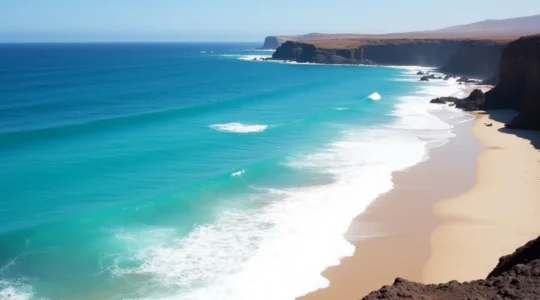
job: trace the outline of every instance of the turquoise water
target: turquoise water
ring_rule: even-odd
[[[328,284],[320,272],[354,250],[342,237],[351,220],[381,193],[391,189],[391,172],[417,163],[423,158],[428,142],[448,139],[450,127],[430,114],[424,107],[428,84],[409,80],[416,69],[305,65],[252,61],[252,57],[269,56],[271,52],[251,50],[257,45],[241,44],[26,44],[0,46],[0,299],[75,299],[290,299]]]

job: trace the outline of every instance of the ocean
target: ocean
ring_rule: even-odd
[[[354,217],[363,212],[372,201],[392,188],[391,172],[409,167],[427,158],[429,148],[439,146],[453,137],[452,124],[471,118],[455,109],[427,104],[433,96],[460,94],[459,86],[454,81],[420,82],[415,74],[421,67],[382,67],[314,65],[252,60],[271,56],[272,52],[256,50],[257,44],[2,44],[0,54],[0,299],[200,299],[267,300],[292,299],[329,284],[320,273],[355,250],[343,237]]]

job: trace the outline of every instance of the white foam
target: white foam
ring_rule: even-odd
[[[323,185],[281,189],[259,187],[254,194],[233,199],[238,202],[251,202],[250,197],[259,197],[267,200],[268,205],[246,210],[227,210],[220,213],[216,221],[199,225],[183,238],[175,239],[173,235],[152,241],[134,252],[117,257],[111,270],[116,276],[139,275],[148,276],[152,280],[138,292],[148,299],[165,299],[268,300],[291,299],[329,285],[321,274],[327,267],[338,264],[340,259],[354,254],[354,247],[343,237],[354,217],[363,212],[372,201],[392,188],[392,172],[412,166],[425,159],[427,145],[442,145],[452,137],[452,127],[431,114],[432,105],[428,104],[429,97],[450,91],[458,92],[458,88],[442,85],[424,87],[413,95],[401,97],[393,113],[398,120],[383,127],[351,129],[345,132],[334,142],[328,144],[319,151],[298,154],[290,157],[283,163],[288,167],[327,175],[332,178],[331,183]],[[239,123],[218,124],[220,129],[241,128],[263,125],[230,125]],[[388,234],[367,229],[358,238]],[[157,286],[168,292],[155,293],[151,288]],[[140,238],[128,239],[124,233],[122,240],[132,243]],[[156,236],[149,233],[142,236]],[[461,112],[449,111],[457,115]]]
[[[33,299],[38,300],[33,297],[32,288],[28,285],[18,282],[14,282],[0,279],[0,299],[19,300],[28,300]],[[46,299],[40,298],[42,300]]]
[[[231,123],[217,124],[210,125],[209,127],[215,130],[224,132],[237,133],[254,133],[261,132],[265,131],[268,127],[268,125],[246,124],[234,122]]]
[[[335,108],[335,110],[341,111],[344,110],[348,110],[351,108],[340,107],[339,108]]]
[[[245,172],[245,170],[239,170],[241,171],[233,172],[231,175],[231,176],[236,177],[243,175]]]
[[[264,61],[264,59],[267,59],[273,57],[270,55],[242,55],[238,57],[238,59],[242,60],[255,61],[253,60],[260,61]]]
[[[381,96],[379,93],[375,92],[368,96],[369,99],[374,100],[376,101],[381,100],[382,97]]]
[[[262,62],[267,61],[264,59],[268,59],[272,57],[271,55],[248,55],[230,54],[222,54],[218,56],[233,58],[241,60],[250,61],[257,61]]]

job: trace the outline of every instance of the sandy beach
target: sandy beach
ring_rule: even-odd
[[[503,128],[503,123],[515,115],[515,111],[496,111],[492,116],[477,112],[475,121],[455,126],[456,137],[446,145],[430,150],[430,159],[403,171],[395,172],[393,178],[395,188],[372,203],[365,213],[357,217],[350,228],[346,238],[357,247],[354,256],[343,259],[340,265],[326,270],[323,274],[330,282],[330,286],[298,299],[358,299],[381,286],[391,284],[397,276],[424,283],[435,283],[453,280],[470,280],[486,277],[497,263],[499,257],[510,253],[527,241],[540,235],[540,139],[540,132],[512,132]]]
[[[424,268],[422,276],[424,282],[429,283],[453,280],[464,281],[485,277],[493,268],[499,257],[511,253],[519,246],[540,235],[540,132],[510,130],[503,128],[503,123],[512,119],[517,113],[510,110],[500,110],[489,114],[479,113],[472,132],[485,148],[477,160],[476,184],[471,190],[457,197],[444,200],[434,206],[434,215],[443,222],[431,235],[431,256]],[[492,123],[492,127],[485,126],[485,123]]]

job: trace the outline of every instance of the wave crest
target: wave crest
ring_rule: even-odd
[[[377,101],[382,99],[381,95],[379,93],[375,92],[368,96],[369,99]]]
[[[236,177],[243,175],[245,172],[246,171],[242,169],[242,170],[232,173],[231,176]]]
[[[224,132],[237,133],[252,133],[261,132],[265,131],[268,127],[268,125],[250,124],[246,124],[235,122],[231,122],[233,123],[215,124],[209,126],[209,127],[215,130]]]

